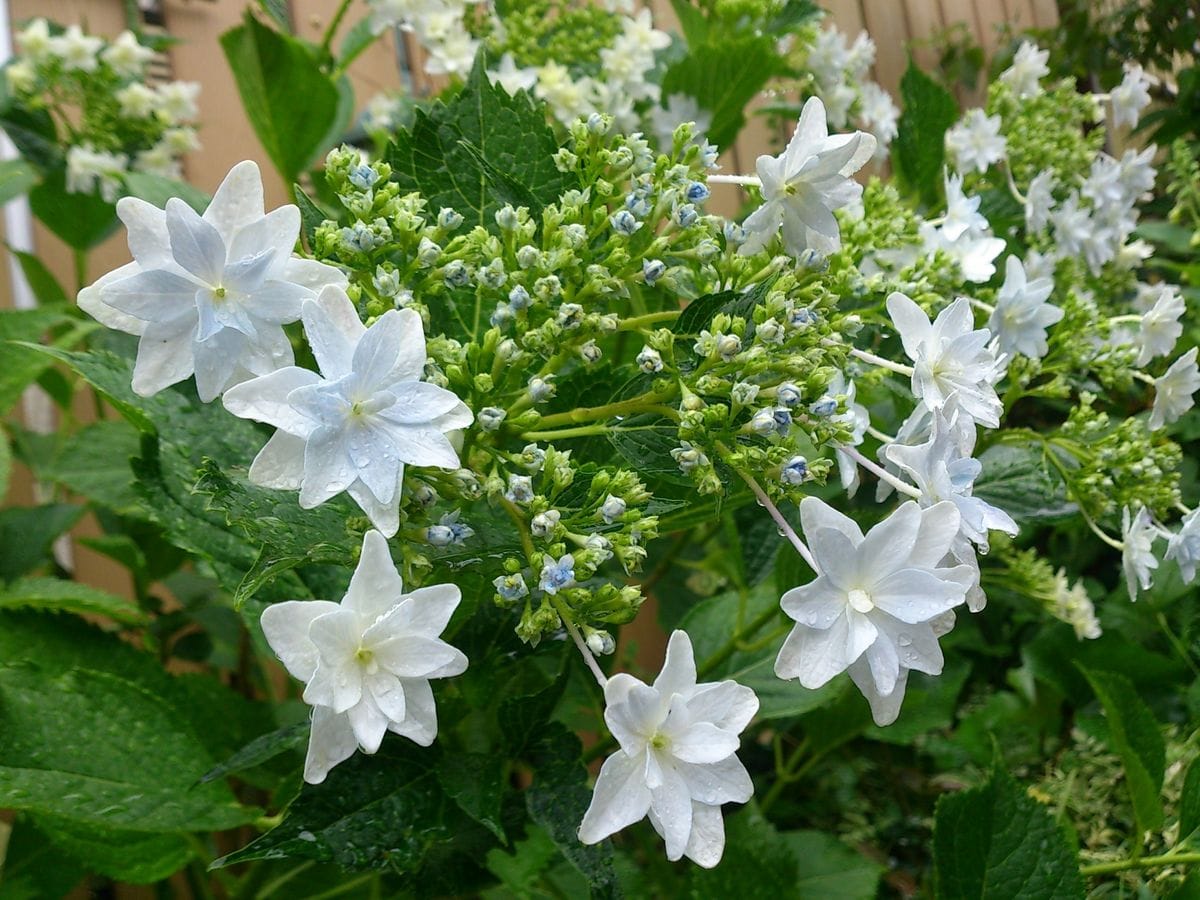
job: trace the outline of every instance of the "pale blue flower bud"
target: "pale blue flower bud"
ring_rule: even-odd
[[[553,595],[575,584],[575,576],[574,571],[575,561],[573,556],[565,553],[557,562],[545,562],[540,577],[539,586],[545,593]]]
[[[477,418],[482,429],[486,432],[493,432],[499,428],[506,415],[506,411],[495,407],[486,407],[479,411]]]
[[[610,218],[610,223],[617,232],[628,236],[633,234],[642,227],[642,223],[638,222],[635,216],[629,210],[621,209]]]
[[[641,350],[636,358],[636,362],[639,368],[644,372],[648,374],[659,372],[664,368],[663,361],[660,352],[648,346]]]
[[[599,511],[601,516],[606,524],[612,524],[626,512],[626,503],[622,498],[609,494]]]
[[[530,304],[530,296],[526,288],[522,285],[517,284],[509,293],[508,298],[510,304],[514,310],[519,310],[526,309]]]
[[[508,488],[504,495],[510,502],[519,503],[528,503],[533,499],[534,495],[531,476],[510,474],[508,478]]]
[[[693,181],[686,188],[685,195],[690,202],[695,203],[700,203],[707,199],[710,195],[710,191],[705,183]]]
[[[514,602],[528,595],[529,591],[522,575],[518,573],[509,575],[503,575],[496,578],[492,582],[496,589],[497,594],[505,601]]]
[[[780,470],[780,479],[782,483],[793,486],[801,484],[808,478],[808,467],[806,458],[798,455],[790,458]]]
[[[800,388],[792,382],[785,382],[780,384],[777,390],[777,399],[780,404],[785,407],[792,408],[801,402],[802,396]]]
[[[643,274],[645,281],[648,285],[652,285],[663,275],[666,270],[666,265],[660,260],[655,259],[653,260],[643,260]]]
[[[439,226],[444,229],[452,231],[462,225],[464,220],[463,216],[453,209],[446,207],[442,207],[439,212],[437,221]]]

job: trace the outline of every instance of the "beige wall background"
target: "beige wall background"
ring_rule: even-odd
[[[201,83],[201,149],[185,160],[186,179],[211,193],[233,164],[246,158],[259,161],[266,181],[269,206],[287,202],[283,184],[275,175],[244,114],[231,73],[218,44],[219,35],[239,22],[247,5],[245,0],[162,0],[167,32],[180,41],[170,49],[171,78]],[[852,38],[865,29],[874,39],[878,49],[872,77],[895,96],[910,48],[917,62],[929,68],[937,60],[928,38],[960,22],[987,51],[997,48],[1005,24],[1015,30],[1052,27],[1058,21],[1055,0],[824,0],[832,22]],[[63,24],[79,23],[94,33],[114,36],[124,28],[124,0],[9,0],[13,26],[40,15]],[[418,63],[410,75],[416,91],[437,87],[419,73],[419,50],[408,39],[401,54],[390,36],[378,42],[354,63],[350,73],[359,110],[379,90],[399,88],[402,84],[397,62],[403,56]],[[127,594],[131,589],[124,570],[78,543],[78,538],[99,533],[95,522],[86,518],[75,532],[69,560],[79,580]],[[726,172],[747,172],[760,152],[776,152],[784,137],[761,117],[752,117],[737,144],[725,153],[722,162]],[[337,0],[290,0],[295,30],[303,37],[318,41],[337,7]],[[73,265],[69,249],[39,225],[35,232],[35,251],[70,291],[73,285]],[[91,280],[129,260],[123,233],[119,233],[91,254],[88,273]],[[23,505],[35,502],[35,488],[27,472],[17,471],[6,502]],[[669,0],[643,0],[654,12],[662,28],[678,29]],[[6,266],[0,274],[0,309],[13,306],[13,292]],[[367,14],[366,0],[355,0],[342,31]],[[737,209],[738,197],[730,191],[712,198],[718,208]],[[979,98],[961,93],[963,103],[977,102]],[[79,409],[85,421],[91,410]]]

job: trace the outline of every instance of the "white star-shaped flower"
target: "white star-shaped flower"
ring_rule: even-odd
[[[1125,507],[1122,511],[1122,539],[1124,546],[1122,554],[1122,563],[1130,600],[1136,600],[1139,588],[1144,591],[1150,588],[1153,578],[1153,571],[1159,567],[1159,561],[1153,551],[1153,544],[1159,533],[1149,511],[1144,507],[1139,507],[1136,514],[1131,515],[1129,508]]]
[[[1027,229],[1031,232],[1039,232],[1045,228],[1055,204],[1053,193],[1055,178],[1052,170],[1044,170],[1034,177],[1030,182],[1026,190],[1024,207]]]
[[[1133,129],[1138,123],[1141,111],[1152,102],[1148,88],[1156,83],[1156,79],[1146,73],[1140,64],[1126,63],[1122,82],[1113,89],[1110,95],[1112,107],[1112,122],[1117,127],[1125,125]]]
[[[240,384],[226,392],[222,402],[237,416],[267,423],[279,429],[256,456],[248,474],[252,482],[269,487],[300,491],[300,506],[313,508],[345,490],[381,531],[390,538],[399,528],[400,487],[405,464],[459,469],[458,454],[444,433],[466,427],[474,417],[453,392],[421,380],[426,360],[424,332],[419,314],[410,309],[389,310],[369,328],[364,327],[344,290],[329,286],[314,300],[305,301],[302,312],[305,332],[321,373],[291,366]]]
[[[913,394],[931,410],[938,411],[952,397],[959,407],[983,426],[998,428],[1003,407],[993,386],[1004,370],[989,342],[992,336],[988,329],[975,329],[969,301],[961,297],[940,312],[932,323],[923,310],[907,296],[894,291],[887,299],[887,309],[900,336],[905,352],[914,364],[912,383]]]
[[[960,122],[948,130],[945,135],[945,145],[959,171],[973,171],[984,172],[994,163],[1004,159],[1007,151],[1006,138],[1000,134],[1001,119],[999,115],[987,116],[983,110],[977,108],[969,111]]]
[[[980,196],[967,197],[962,189],[963,175],[946,172],[945,185],[947,209],[941,229],[945,237],[952,242],[957,240],[967,232],[982,233],[990,227],[988,221],[979,211],[982,199]]]
[[[1186,583],[1190,583],[1195,579],[1197,567],[1200,562],[1200,508],[1187,513],[1182,520],[1179,530],[1169,537],[1167,550],[1164,558],[1176,562]]]
[[[78,294],[79,307],[108,327],[140,336],[132,389],[146,397],[195,374],[199,398],[208,403],[234,383],[292,364],[292,347],[281,325],[298,320],[302,303],[326,285],[347,283],[344,275],[332,266],[291,256],[301,227],[298,207],[287,205],[264,215],[262,179],[255,162],[241,162],[230,171],[201,217],[179,199],[169,200],[165,211],[135,198],[121,198],[116,209],[127,229],[129,245],[134,261],[109,273]]]
[[[763,155],[757,159],[757,172],[762,185],[764,203],[742,223],[748,237],[738,252],[748,255],[760,252],[781,228],[786,251],[795,256],[810,248],[829,253],[840,246],[840,229],[832,211],[856,201],[862,195],[862,186],[851,178],[873,155],[876,144],[875,136],[859,131],[850,134],[830,135],[827,128],[825,106],[819,98],[814,97],[805,102],[796,130],[784,152],[778,157]]]
[[[502,56],[496,69],[488,71],[488,77],[492,84],[499,84],[509,95],[515,95],[519,90],[531,91],[537,81],[537,70],[531,67],[518,67],[511,53],[506,53]]]
[[[49,38],[48,47],[50,53],[59,58],[64,69],[69,71],[94,72],[98,66],[98,54],[104,42],[101,38],[84,34],[78,25],[71,25],[62,34]]]
[[[1200,387],[1200,368],[1197,364],[1197,347],[1192,347],[1189,351],[1175,361],[1164,374],[1155,380],[1156,395],[1148,424],[1151,430],[1156,430],[1177,420],[1193,406],[1193,396]]]
[[[426,747],[433,743],[438,731],[436,710],[430,679],[457,676],[467,669],[467,656],[439,638],[462,597],[458,587],[446,583],[406,592],[383,535],[373,530],[365,533],[361,556],[344,599],[339,603],[319,600],[282,602],[267,607],[260,621],[268,642],[291,675],[306,683],[303,699],[314,707],[304,781],[320,784],[334,766],[350,757],[357,747],[367,754],[375,754],[388,730]]]
[[[154,51],[150,48],[142,45],[133,33],[127,30],[121,33],[110,45],[101,52],[100,57],[106,63],[119,75],[126,77],[133,77],[141,74],[144,67],[154,56]]]
[[[1018,97],[1036,96],[1041,93],[1040,79],[1050,72],[1046,64],[1049,57],[1049,51],[1040,49],[1035,43],[1023,41],[1014,56],[1011,66],[1000,75],[1000,80],[1009,86]]]
[[[940,567],[960,529],[960,516],[954,503],[942,502],[925,509],[908,501],[864,536],[855,522],[814,497],[806,497],[800,505],[802,527],[819,573],[814,581],[786,592],[781,601],[782,610],[797,622],[778,654],[774,670],[781,679],[797,678],[804,687],[815,690],[846,670],[871,703],[876,722],[884,726],[895,720],[903,694],[907,669],[938,675],[944,666],[935,623],[963,601],[973,576],[968,566]]]
[[[1179,320],[1186,311],[1186,306],[1182,296],[1174,285],[1163,284],[1151,289],[1157,291],[1157,296],[1153,305],[1142,317],[1137,342],[1139,353],[1135,363],[1139,367],[1147,364],[1151,359],[1171,353],[1183,331],[1183,325]]]
[[[725,846],[721,805],[729,802],[744,803],[754,794],[750,776],[736,756],[740,734],[759,708],[753,691],[732,681],[698,684],[692,645],[686,632],[676,630],[671,636],[663,669],[651,686],[625,673],[615,675],[605,684],[605,720],[621,747],[602,764],[591,802],[578,831],[583,844],[593,844],[646,817],[666,842],[667,858],[674,861],[685,855],[707,869],[719,863]]]
[[[1063,310],[1046,302],[1054,288],[1052,277],[1027,280],[1024,265],[1018,256],[1010,255],[1006,261],[1006,274],[1004,283],[996,295],[994,309],[988,321],[989,328],[996,336],[1001,352],[1008,354],[1019,353],[1031,358],[1042,358],[1048,351],[1046,329],[1063,319]]]

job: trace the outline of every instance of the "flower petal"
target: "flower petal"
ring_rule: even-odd
[[[389,390],[396,398],[396,403],[380,412],[379,416],[387,421],[402,425],[420,425],[431,424],[455,410],[462,405],[458,397],[451,391],[430,383],[413,381],[396,383]],[[438,431],[450,430],[445,427],[439,427]]]
[[[928,316],[917,304],[904,294],[898,292],[894,292],[887,297],[886,307],[890,317],[899,334],[905,351],[909,358],[914,361],[923,355],[922,344],[931,338],[933,327]]]
[[[315,300],[304,301],[301,313],[305,334],[323,376],[330,381],[340,379],[351,372],[354,348],[366,330],[349,298],[341,287],[325,287]]]
[[[303,475],[304,442],[301,438],[280,430],[271,437],[256,456],[251,465],[248,474],[249,480],[254,484],[279,490],[298,491],[302,483]]]
[[[641,754],[630,756],[620,750],[608,757],[602,766],[594,788],[590,804],[579,826],[578,837],[583,844],[594,844],[645,818],[651,802],[651,793],[640,776],[644,767]]]
[[[150,270],[138,272],[106,286],[101,296],[101,302],[119,311],[148,322],[170,322],[195,314],[197,284],[183,277],[164,270]]]
[[[707,722],[693,722],[684,731],[671,735],[670,752],[678,759],[686,763],[701,764],[709,764],[716,763],[734,754],[740,743],[738,737]],[[664,730],[670,730],[670,717],[664,725]]]
[[[267,642],[291,675],[305,683],[312,678],[318,664],[319,656],[316,646],[309,637],[309,628],[316,617],[336,611],[338,605],[330,601],[313,600],[309,601],[287,601],[270,605],[263,611],[260,622]]]
[[[357,479],[346,488],[347,492],[369,518],[373,526],[388,538],[395,536],[399,527],[399,508],[400,496],[398,490],[391,502],[386,504],[379,501],[374,495],[361,481]],[[403,465],[399,471],[399,479],[403,479]]]
[[[357,741],[347,715],[335,713],[326,707],[317,707],[313,710],[310,736],[304,771],[304,780],[310,784],[321,784],[332,768],[352,755],[357,748]]]
[[[377,752],[388,729],[389,721],[379,708],[371,694],[364,691],[359,702],[346,712],[359,746],[367,755]]]
[[[686,783],[681,775],[671,766],[662,766],[662,783],[651,791],[651,808],[660,825],[666,844],[666,853],[669,860],[675,861],[681,858],[688,842],[692,828],[692,800]]]
[[[758,711],[759,701],[753,690],[732,680],[701,684],[691,692],[687,702],[688,709],[694,720],[710,722],[716,726],[734,733],[740,733]]]
[[[416,589],[405,597],[398,612],[398,618],[407,633],[429,637],[438,637],[446,627],[461,601],[461,592],[458,586],[451,584],[436,584]]]
[[[388,730],[408,738],[421,746],[430,746],[436,738],[438,730],[436,707],[432,689],[428,681],[421,679],[400,679],[405,693],[406,715],[402,722],[392,722]]]
[[[965,601],[965,590],[963,585],[957,581],[940,577],[934,571],[910,568],[898,570],[876,583],[871,591],[871,597],[876,607],[903,622],[911,624],[925,622]]]
[[[297,388],[319,383],[322,379],[315,373],[299,367],[291,366],[241,383],[229,389],[222,398],[224,407],[236,416],[265,423],[289,433],[302,436],[312,430],[308,419],[300,415],[288,401],[288,394]]]
[[[132,380],[132,389],[140,396],[151,396],[171,385],[184,380],[193,374],[194,364],[192,336],[195,324],[185,318],[164,323],[149,323],[140,339]]]
[[[221,284],[226,262],[226,248],[222,237],[215,227],[204,220],[183,201],[178,198],[172,198],[167,202],[165,218],[174,260],[187,271],[207,285],[216,286]]]
[[[128,245],[132,256],[143,269],[160,269],[169,267],[174,264],[163,210],[141,199],[133,197],[123,197],[116,203],[116,213],[126,227]]]
[[[237,231],[264,215],[264,191],[260,172],[256,163],[247,160],[239,163],[232,168],[218,187],[211,202],[203,215],[204,220],[213,225],[225,241],[232,242]]]
[[[746,802],[753,794],[753,783],[747,771],[735,754],[715,763],[700,765],[681,762],[675,766],[687,783],[692,798],[705,803],[718,805],[727,802]]]
[[[719,863],[722,857],[725,843],[725,837],[722,814],[719,806],[703,803],[693,800],[692,827],[684,855],[703,868],[711,869]]]
[[[317,506],[344,490],[357,479],[357,472],[345,448],[344,435],[339,431],[327,426],[321,426],[312,433],[305,446],[304,476],[299,501],[302,508],[309,509]]]
[[[696,669],[693,648],[689,636],[685,631],[677,629],[672,634],[668,643],[664,664],[660,673],[653,683],[653,687],[664,701],[669,702],[669,698],[675,693],[687,695],[696,687]]]
[[[292,256],[300,232],[301,220],[299,209],[292,205],[284,205],[240,227],[229,243],[229,260],[234,261],[272,251],[271,268],[272,276],[283,271],[284,261]]]
[[[795,625],[782,646],[774,666],[777,677],[785,679],[797,678],[804,687],[814,689],[821,687],[859,658],[877,637],[877,630],[865,616],[849,611],[826,630],[815,630],[800,624]]]
[[[386,540],[383,534],[376,530],[368,530],[364,536],[360,557],[342,603],[342,607],[356,611],[365,622],[373,623],[400,606],[405,599],[402,579],[394,563]]]
[[[362,635],[360,618],[352,610],[340,609],[314,619],[310,626],[309,635],[319,654],[319,664],[303,695],[304,700],[311,705],[330,706],[336,712],[345,712],[358,703],[362,695],[362,670],[356,658]]]

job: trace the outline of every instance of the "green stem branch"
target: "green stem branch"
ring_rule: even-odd
[[[1126,859],[1080,867],[1080,873],[1086,877],[1108,874],[1136,869],[1142,869],[1185,864],[1200,863],[1200,851],[1189,853],[1169,853],[1158,856],[1151,856]]]

